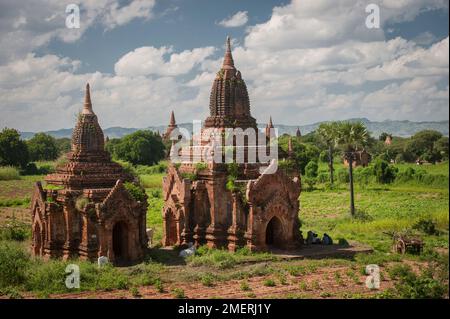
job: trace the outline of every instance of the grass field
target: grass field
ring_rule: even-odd
[[[231,254],[225,251],[201,249],[195,256],[185,260],[177,257],[177,252],[156,248],[150,250],[146,262],[132,267],[98,269],[88,262],[81,262],[85,280],[80,292],[75,294],[65,288],[61,279],[66,262],[54,261],[48,264],[28,257],[29,238],[22,241],[0,240],[0,274],[3,270],[7,275],[0,275],[0,295],[15,297],[23,296],[92,298],[100,295],[113,298],[129,297],[162,298],[255,298],[385,298],[389,297],[412,298],[423,297],[424,291],[427,297],[448,297],[446,291],[448,287],[449,193],[448,187],[432,187],[415,183],[355,185],[356,218],[349,215],[349,193],[347,184],[340,184],[331,189],[320,183],[311,191],[303,190],[300,196],[301,208],[299,214],[302,224],[303,236],[310,229],[321,235],[326,232],[336,241],[355,241],[372,246],[374,252],[369,255],[358,255],[353,258],[335,258],[319,260],[282,260],[268,253],[256,254],[243,250],[236,254]],[[22,176],[14,180],[0,180],[0,226],[10,223],[13,216],[24,216],[20,220],[27,220],[29,202],[35,181],[42,180],[44,176]],[[140,174],[141,183],[146,189],[149,205],[146,225],[155,229],[154,239],[156,243],[162,239],[162,204],[161,182],[164,173]],[[407,254],[403,256],[390,253],[391,239],[384,231],[416,231],[425,241],[425,252],[421,255]],[[364,266],[372,263],[380,265],[382,272],[382,290],[370,291],[364,287]],[[448,182],[448,163],[419,166],[429,174],[446,176]],[[436,227],[438,232],[431,234],[414,227],[422,220],[431,221]],[[4,268],[24,269],[13,282]],[[418,167],[413,164],[398,164],[399,171]],[[18,260],[16,265],[2,265],[2,260]],[[318,171],[327,171],[326,164],[321,163]],[[431,269],[431,277],[423,271]],[[414,289],[420,286],[421,295]],[[336,169],[342,168],[342,164],[336,164]]]

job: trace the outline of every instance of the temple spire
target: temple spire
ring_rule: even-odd
[[[234,69],[234,63],[231,50],[231,43],[230,38],[231,37],[227,36],[226,45],[226,49],[222,68],[225,69]]]
[[[292,140],[291,136],[289,136],[288,143],[288,159],[293,159],[293,149]]]
[[[269,122],[268,126],[270,127],[268,128],[273,128],[274,126],[273,127],[272,117],[270,116]]]
[[[85,98],[85,100],[83,109],[82,114],[94,114],[93,112],[91,100],[90,95],[90,86],[88,82],[86,85]]]
[[[169,126],[176,126],[175,115],[174,117],[174,112],[172,109],[170,117]]]

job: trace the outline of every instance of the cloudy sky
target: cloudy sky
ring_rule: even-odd
[[[0,0],[0,127],[13,127],[23,131],[41,131],[72,127],[82,103],[83,90],[86,82],[91,84],[93,105],[102,126],[143,127],[168,123],[170,110],[174,110],[178,123],[204,118],[208,112],[209,95],[212,81],[221,64],[226,34],[232,37],[234,61],[248,85],[253,116],[265,123],[271,114],[275,123],[299,125],[326,120],[366,117],[372,120],[394,119],[419,121],[448,119],[449,113],[449,23],[448,0],[284,0],[215,0],[82,0],[77,2],[80,8],[80,29],[66,28],[66,6],[75,1],[53,0]],[[366,6],[371,3],[380,5],[380,29],[366,27]]]

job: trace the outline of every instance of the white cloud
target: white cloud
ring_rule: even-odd
[[[448,2],[444,0],[406,0],[402,1],[390,0],[370,1],[380,6],[381,29],[368,29],[365,25],[366,13],[365,8],[369,2],[362,0],[342,0],[338,2],[326,0],[293,0],[289,5],[274,8],[271,18],[266,22],[251,27],[245,41],[245,45],[249,48],[270,49],[268,50],[295,48],[327,47],[350,40],[367,42],[384,40],[384,34],[383,27],[386,22],[408,21],[414,19],[420,12],[442,8],[448,8]]]
[[[305,124],[318,121],[359,117],[368,117],[373,120],[396,119],[423,120],[438,120],[448,117],[449,38],[442,39],[428,47],[419,46],[416,41],[397,38],[386,40],[383,29],[371,33],[359,26],[365,19],[364,3],[344,0],[337,6],[331,1],[310,0],[294,1],[290,4],[276,8],[268,21],[249,28],[243,44],[232,49],[234,60],[248,86],[253,115],[262,123],[272,114],[276,123],[293,124]],[[167,123],[170,110],[174,109],[178,121],[183,122],[204,118],[209,111],[208,107],[211,84],[221,64],[221,58],[214,58],[215,48],[201,47],[178,52],[171,46],[137,48],[121,57],[114,66],[114,74],[95,72],[80,74],[78,70],[81,62],[53,55],[38,56],[28,54],[0,65],[1,127],[6,125],[25,130],[44,130],[72,127],[77,112],[82,106],[82,89],[87,81],[91,82],[93,105],[103,127],[116,126],[142,127]],[[382,7],[393,11],[382,10],[383,22],[412,20],[421,11],[442,7],[443,1],[404,0],[401,7],[393,1],[382,1]],[[30,20],[16,19],[19,29],[29,25]]]
[[[420,45],[428,45],[435,42],[437,39],[431,32],[428,31],[422,32],[411,40]]]
[[[127,23],[136,18],[143,18],[148,19],[152,17],[152,10],[155,5],[155,0],[134,0],[129,4],[125,6],[120,7],[118,2],[114,3],[104,18],[104,23],[107,29],[112,29],[117,26],[123,25]]]
[[[224,27],[230,28],[235,27],[239,27],[245,25],[248,21],[248,12],[246,11],[238,11],[237,13],[219,22],[218,24]]]
[[[185,74],[192,70],[192,68],[202,62],[206,58],[210,56],[214,53],[214,47],[197,48],[192,50],[186,50],[180,53],[173,53],[173,49],[168,47],[154,48],[156,47],[140,47],[120,58],[120,59],[115,65],[115,72],[119,75],[129,76],[150,75],[175,76]],[[169,56],[168,61],[164,57]]]
[[[65,25],[67,1],[55,0],[27,0],[25,5],[22,1],[8,0],[0,1],[0,11],[2,15],[0,22],[0,63],[24,57],[32,51],[49,43],[51,39],[58,39],[65,42],[76,42],[93,24],[99,24],[108,30],[125,24],[137,18],[149,19],[153,16],[152,11],[156,0],[135,0],[126,5],[120,6],[121,0],[82,0],[78,2],[80,6],[80,29],[68,29]]]

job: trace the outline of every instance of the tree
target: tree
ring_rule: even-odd
[[[135,165],[139,164],[146,165],[152,165],[164,158],[164,151],[165,147],[160,136],[148,130],[141,130],[125,136],[118,142],[113,142],[113,155],[118,158],[129,162]]]
[[[57,139],[56,140],[56,144],[58,149],[58,153],[60,154],[64,154],[70,151],[71,147],[71,139],[69,138],[59,138]]]
[[[440,155],[442,160],[448,160],[449,158],[449,138],[444,136],[442,137],[434,143],[434,148]]]
[[[328,123],[322,123],[317,130],[317,133],[320,137],[323,142],[327,145],[328,151],[328,163],[330,174],[330,182],[332,186],[334,182],[334,171],[333,160],[334,162],[333,155],[334,149],[336,148],[338,141],[338,132],[339,126],[338,122],[332,122]]]
[[[306,165],[305,170],[305,175],[309,178],[316,178],[318,174],[318,165],[316,161],[311,161]]]
[[[23,168],[27,165],[29,156],[27,147],[26,142],[20,139],[20,135],[17,130],[13,129],[5,128],[0,132],[0,166],[19,166]]]
[[[415,159],[419,158],[431,162],[435,162],[440,159],[440,154],[434,148],[435,143],[442,137],[442,133],[432,130],[424,130],[419,132],[412,136],[408,142],[405,147],[405,152],[412,154]]]
[[[48,160],[54,160],[58,157],[59,153],[57,145],[56,139],[49,135],[44,133],[36,133],[27,143],[30,159],[31,161]]]
[[[349,164],[349,173],[350,195],[350,212],[353,217],[355,214],[354,195],[353,182],[353,162],[355,158],[355,151],[359,148],[364,147],[367,143],[370,137],[368,132],[365,126],[360,122],[343,122],[339,124],[338,131],[338,143],[343,149],[345,158]]]
[[[377,159],[374,164],[373,169],[375,175],[378,183],[390,183],[395,180],[396,175],[396,171],[394,167],[390,166],[388,162],[381,159]]]
[[[320,152],[320,151],[316,146],[309,144],[300,142],[300,138],[292,137],[291,142],[292,140],[293,155],[293,159],[297,168],[299,169],[302,174],[304,174],[306,165],[312,160],[316,160],[317,162]],[[289,135],[282,135],[278,140],[279,146],[283,153],[287,154],[288,146]]]

